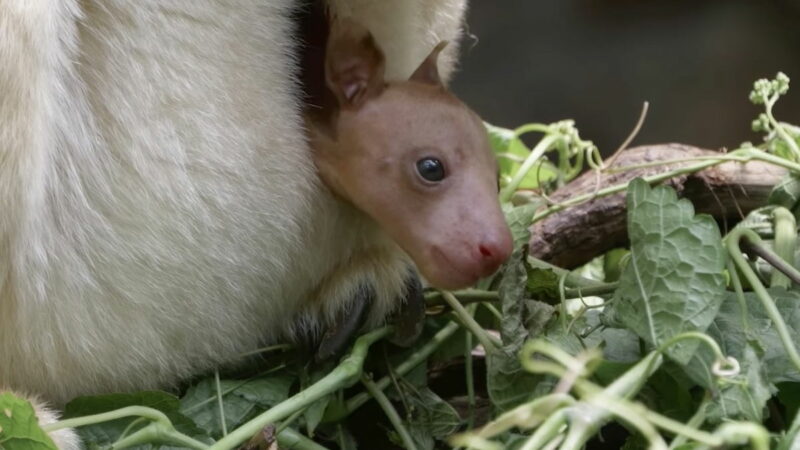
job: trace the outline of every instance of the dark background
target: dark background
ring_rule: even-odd
[[[750,123],[762,110],[747,100],[754,79],[774,76],[779,69],[793,79],[789,94],[778,102],[775,113],[778,120],[800,123],[800,0],[472,0],[467,20],[469,37],[463,41],[461,65],[450,87],[490,123],[511,128],[529,122],[550,122],[567,118],[575,119],[584,139],[592,139],[606,155],[615,150],[633,128],[644,100],[651,102],[646,123],[634,143],[680,142],[709,148],[734,147],[745,140],[758,142],[761,138],[750,130]]]

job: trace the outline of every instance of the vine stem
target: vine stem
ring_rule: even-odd
[[[462,303],[485,302],[490,302],[499,301],[499,295],[496,291],[492,291],[476,289],[467,289],[463,290],[451,291]],[[440,306],[444,304],[443,295],[441,291],[436,290],[434,291],[426,292],[424,296],[427,306]]]
[[[48,433],[60,429],[84,426],[105,422],[122,418],[135,416],[153,421],[143,428],[121,439],[114,444],[114,448],[122,448],[154,441],[160,439],[196,450],[201,449],[207,449],[208,445],[176,431],[169,418],[162,412],[152,408],[140,406],[131,406],[107,412],[60,421],[42,426],[42,429]]]
[[[658,183],[680,175],[692,173],[729,161],[735,161],[745,163],[754,160],[759,160],[783,167],[794,172],[800,172],[800,164],[795,163],[759,150],[755,148],[741,148],[729,153],[715,158],[708,157],[696,158],[699,162],[695,164],[642,178],[650,184]],[[628,182],[625,182],[582,195],[576,196],[558,204],[551,206],[535,215],[532,222],[534,223],[543,219],[548,216],[572,206],[600,197],[611,195],[627,189]],[[688,158],[684,160],[671,161],[674,163],[695,160],[695,158]],[[665,165],[671,162],[661,162],[657,165]]]
[[[589,397],[586,401],[597,408],[604,409],[626,422],[634,428],[638,430],[641,434],[649,443],[649,450],[667,450],[668,446],[658,432],[653,422],[653,418],[648,415],[641,415],[647,408],[637,408],[636,405],[606,394],[602,393]],[[683,428],[687,428],[684,425],[676,421],[671,421]],[[575,450],[579,450],[582,446],[576,447]],[[692,431],[688,429],[684,431]]]
[[[739,303],[740,311],[740,318],[742,322],[745,333],[750,333],[751,329],[749,321],[749,317],[747,304],[742,285],[734,263],[731,259],[727,259],[726,266],[732,282],[737,301]]]
[[[690,332],[685,332],[672,337],[658,347],[657,351],[662,354],[665,353],[667,348],[680,342],[686,340],[696,339],[706,344],[712,351],[715,355],[716,360],[719,362],[724,362],[728,359],[723,353],[718,343],[711,337],[703,333],[695,331],[688,331]]]
[[[715,436],[719,436],[723,439],[724,443],[730,443],[736,445],[744,445],[743,439],[745,439],[750,443],[750,447],[754,450],[769,450],[769,434],[761,425],[750,422],[728,422],[721,425],[715,432]]]
[[[540,425],[555,411],[575,404],[576,400],[570,395],[563,393],[552,393],[516,407],[509,411],[504,413],[494,420],[483,426],[477,433],[472,433],[483,438],[488,438],[493,437],[514,427],[518,427],[524,429],[530,429]]]
[[[283,431],[279,432],[277,439],[281,449],[282,448],[296,450],[329,450],[325,447],[318,444],[295,430],[291,428],[285,428]]]
[[[569,420],[568,414],[566,409],[559,409],[549,416],[544,422],[536,431],[525,443],[520,450],[534,450],[542,448],[546,445],[554,440],[560,434],[562,429]]]
[[[403,423],[402,420],[396,410],[382,390],[377,387],[372,379],[366,375],[362,375],[362,382],[370,394],[377,402],[382,409],[400,437],[406,450],[416,450],[416,446],[413,439]]]
[[[60,429],[77,427],[95,424],[132,416],[142,417],[163,425],[172,427],[172,424],[168,417],[162,412],[153,408],[138,406],[130,406],[103,413],[63,420],[42,426],[43,430],[49,433]]]
[[[172,424],[166,425],[162,423],[151,423],[143,428],[119,440],[112,445],[112,449],[121,449],[153,442],[158,441],[163,441],[178,445],[195,450],[204,450],[209,448],[208,444],[203,443],[181,433],[177,431],[173,428]]]
[[[610,283],[597,283],[584,286],[569,287],[565,288],[565,296],[568,298],[577,298],[587,296],[601,296],[611,294],[618,288],[618,282]],[[484,306],[500,300],[498,292],[478,289],[467,289],[463,290],[451,291],[462,305],[467,305],[477,303],[487,303]],[[431,291],[424,294],[426,305],[430,307],[437,306],[442,306],[446,304],[440,291]],[[575,277],[569,275],[569,271],[564,271],[568,274],[566,283],[575,282]]]
[[[747,248],[750,251],[765,260],[776,269],[783,273],[788,278],[795,283],[800,284],[800,272],[780,256],[762,245],[759,237],[759,244],[755,245],[749,244]],[[785,208],[776,208],[779,210],[785,210]]]
[[[619,173],[639,169],[665,166],[690,162],[712,161],[727,162],[736,162],[745,163],[753,160],[757,160],[769,163],[786,169],[795,172],[800,172],[800,164],[788,160],[765,152],[755,147],[742,147],[725,154],[721,154],[717,156],[700,156],[665,160],[661,160],[618,167],[611,167],[605,170],[609,173]]]
[[[660,428],[678,436],[684,436],[708,446],[720,446],[724,441],[723,437],[700,430],[690,424],[684,424],[654,412],[629,400],[639,391],[646,381],[660,366],[663,359],[662,353],[670,346],[685,339],[699,339],[711,347],[717,358],[724,360],[724,356],[716,342],[701,333],[687,332],[674,337],[646,356],[611,384],[603,388],[585,379],[585,374],[574,380],[574,389],[583,399],[577,403],[568,402],[554,411],[546,412],[549,416],[523,447],[530,450],[542,448],[562,436],[561,449],[572,450],[581,448],[612,415],[628,423],[643,433],[650,443],[651,448],[666,449],[667,445],[656,430]],[[593,358],[589,355],[583,358],[573,357],[552,344],[539,340],[526,344],[520,356],[524,368],[535,373],[548,373],[561,377],[573,372],[578,373],[583,372],[582,367],[591,368]],[[492,436],[487,431],[497,434],[513,426],[525,427],[518,417],[507,414],[486,427],[478,436],[484,438]],[[704,405],[693,418],[698,424],[704,422]],[[534,358],[537,352],[559,363],[555,364]],[[511,411],[518,416],[526,408],[530,409],[533,402]],[[569,430],[564,436],[562,430],[569,422]],[[536,422],[525,425],[537,426]]]
[[[361,336],[356,341],[350,354],[332,371],[326,376],[307,388],[275,406],[239,427],[210,447],[213,450],[227,450],[236,447],[257,433],[266,426],[287,417],[298,410],[306,407],[323,397],[340,389],[351,385],[359,379],[368,350],[371,345],[390,334],[392,327],[384,327]]]
[[[800,171],[800,164],[793,162],[781,157],[753,148],[743,148],[736,151],[737,152],[742,152],[745,158],[743,162],[749,161],[751,159],[761,160],[787,169],[796,173]]]
[[[528,156],[512,178],[508,185],[503,188],[500,193],[500,200],[503,204],[509,202],[512,196],[526,175],[534,165],[555,142],[559,137],[558,135],[550,134],[541,139]]]
[[[612,167],[618,157],[630,144],[638,134],[645,121],[649,107],[649,102],[645,101],[642,106],[639,118],[633,129],[623,142],[606,162],[602,164],[604,170]]]
[[[764,250],[760,237],[753,231],[746,228],[740,227],[732,230],[726,238],[726,245],[729,253],[736,264],[742,273],[748,281],[774,324],[783,345],[790,359],[797,370],[800,371],[800,357],[789,333],[787,326],[782,317],[773,300],[759,279],[746,262],[742,253],[740,246],[741,238],[746,238],[754,248],[759,247]]]
[[[667,431],[678,436],[685,436],[703,444],[716,447],[723,443],[722,439],[710,433],[700,430],[693,426],[682,423],[652,411],[641,405],[628,400],[638,389],[620,395],[612,389],[613,384],[602,390],[597,386],[585,380],[579,380],[575,387],[587,397],[586,402],[601,410],[605,410],[614,415],[630,423],[643,433],[653,437],[659,434],[652,434],[653,426]],[[589,416],[585,421],[585,430],[579,427],[573,439],[567,438],[565,442],[570,442],[578,445],[569,448],[579,449],[599,427],[597,416]],[[651,440],[651,446],[655,443],[660,448],[666,448],[660,437],[655,441]],[[585,405],[580,413],[585,418]],[[650,354],[657,355],[657,351]]]
[[[774,243],[773,248],[776,255],[778,264],[794,269],[790,262],[794,261],[797,243],[797,224],[794,215],[786,207],[776,207],[772,212],[774,235]],[[792,283],[800,284],[800,277],[786,274],[786,267],[784,269],[773,270],[770,279],[770,287],[775,287],[780,286],[789,289]]]
[[[228,434],[226,420],[225,411],[223,401],[223,396],[222,392],[220,379],[218,370],[214,370],[214,374],[216,395],[218,412],[223,436],[225,436]]]
[[[575,380],[574,387],[577,393],[582,397],[601,395],[613,398],[619,397],[623,399],[631,398],[639,392],[648,379],[661,365],[663,358],[659,352],[655,351],[646,356],[605,388],[601,388],[587,381],[580,379]],[[568,371],[575,372],[580,370],[580,361],[552,344],[541,340],[535,340],[525,344],[520,356],[523,367],[527,370],[535,373],[549,373],[561,378]],[[608,419],[612,412],[598,405],[592,405],[585,401],[568,408],[575,413],[570,415],[571,421],[570,429],[561,448],[566,449],[574,449],[581,448],[597,431]],[[538,352],[561,364],[552,363],[533,358]]]
[[[536,214],[531,222],[534,223],[571,206],[596,198],[606,196],[626,190],[628,186],[628,182],[611,186],[589,193],[573,197],[568,200],[552,206]],[[722,160],[711,160],[698,163],[693,165],[654,175],[642,178],[647,182],[651,184],[661,182],[679,175],[696,172],[709,167],[720,164]]]
[[[447,291],[441,291],[445,301],[453,310],[457,318],[461,321],[465,328],[475,336],[488,353],[496,352],[497,348],[500,343],[493,341],[488,334],[475,320],[462,304],[457,300],[453,294]]]
[[[766,113],[776,133],[786,142],[796,159],[800,160],[800,149],[794,139],[789,135],[781,124],[777,121],[773,115],[773,109],[774,105],[779,98],[779,94],[775,94],[772,98],[763,97]]]
[[[707,391],[702,401],[698,407],[695,413],[686,424],[687,426],[695,429],[699,429],[706,419],[706,409],[711,403],[711,395]],[[676,436],[670,444],[669,448],[674,449],[681,446],[687,442],[687,435],[676,435]]]
[[[502,313],[491,303],[487,302],[484,302],[480,304],[491,313],[498,321],[502,321],[503,319]]]
[[[704,407],[698,410],[697,414],[691,418],[701,421],[695,426],[691,420],[687,425],[680,422],[649,410],[647,408],[635,405],[636,412],[658,428],[665,430],[685,439],[688,438],[714,447],[721,446],[722,440],[716,438],[711,434],[701,430],[698,428],[705,418]]]
[[[474,427],[476,403],[473,366],[472,349],[474,348],[473,339],[473,335],[470,333],[465,333],[464,339],[465,377],[465,381],[467,390],[468,408],[468,412],[467,427],[470,429]],[[468,308],[471,316],[474,316],[477,305],[470,305]]]
[[[456,322],[451,322],[437,332],[431,340],[417,350],[394,369],[397,376],[404,376],[420,364],[424,362],[445,342],[457,332],[460,327]],[[337,421],[353,412],[369,400],[370,398],[369,394],[364,392],[355,395],[346,401],[345,406],[342,412],[325,420],[329,421]],[[391,377],[385,376],[375,383],[379,389],[384,390],[391,384]]]
[[[576,289],[580,289],[586,296],[590,289],[597,292],[613,292],[618,286],[618,282],[606,283],[597,281],[577,275],[571,271],[564,269],[532,256],[528,254],[527,261],[530,266],[535,269],[544,269],[549,270],[559,277],[565,275],[565,285],[571,288],[566,290],[568,294],[577,293]],[[576,298],[581,295],[575,295]]]
[[[518,138],[520,136],[529,132],[550,133],[552,129],[551,125],[544,124],[540,123],[532,123],[523,125],[513,130],[514,136]]]

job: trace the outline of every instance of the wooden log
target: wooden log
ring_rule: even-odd
[[[529,246],[529,254],[561,267],[573,269],[610,250],[627,244],[625,192],[595,199],[566,209],[533,224]],[[748,163],[726,162],[695,173],[674,177],[665,183],[675,188],[681,197],[691,200],[697,212],[711,214],[725,227],[735,224],[750,211],[764,205],[772,189],[786,173],[785,169],[760,161],[753,161]],[[672,143],[631,148],[619,154],[611,167],[626,167],[661,161],[665,164],[621,172],[602,174],[599,179],[593,171],[585,173],[549,196],[556,203],[609,186],[625,183],[637,177],[653,175],[696,163],[696,161],[666,164],[669,161],[695,157],[718,156],[719,152],[681,144]]]

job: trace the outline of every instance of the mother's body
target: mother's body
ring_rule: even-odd
[[[363,283],[373,284],[377,295],[372,320],[379,320],[403,292],[406,258],[367,218],[333,198],[319,183],[303,133],[299,89],[295,81],[297,40],[292,18],[298,6],[293,0],[0,0],[0,385],[35,393],[57,404],[80,394],[167,386],[279,336],[315,327],[352,300]],[[465,0],[331,0],[330,8],[368,25],[387,54],[387,77],[406,78],[438,41],[458,39]],[[449,47],[441,68],[446,75],[452,65],[454,46]]]

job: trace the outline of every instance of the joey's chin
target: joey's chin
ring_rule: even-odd
[[[455,290],[467,288],[475,284],[480,278],[476,275],[471,275],[455,270],[443,270],[427,271],[420,269],[425,280],[432,286],[438,289],[447,290]]]
[[[475,284],[482,276],[480,269],[472,264],[465,264],[455,255],[449,255],[435,246],[432,246],[425,256],[424,261],[417,261],[418,268],[423,276],[430,285],[439,289],[452,290],[467,288]]]

